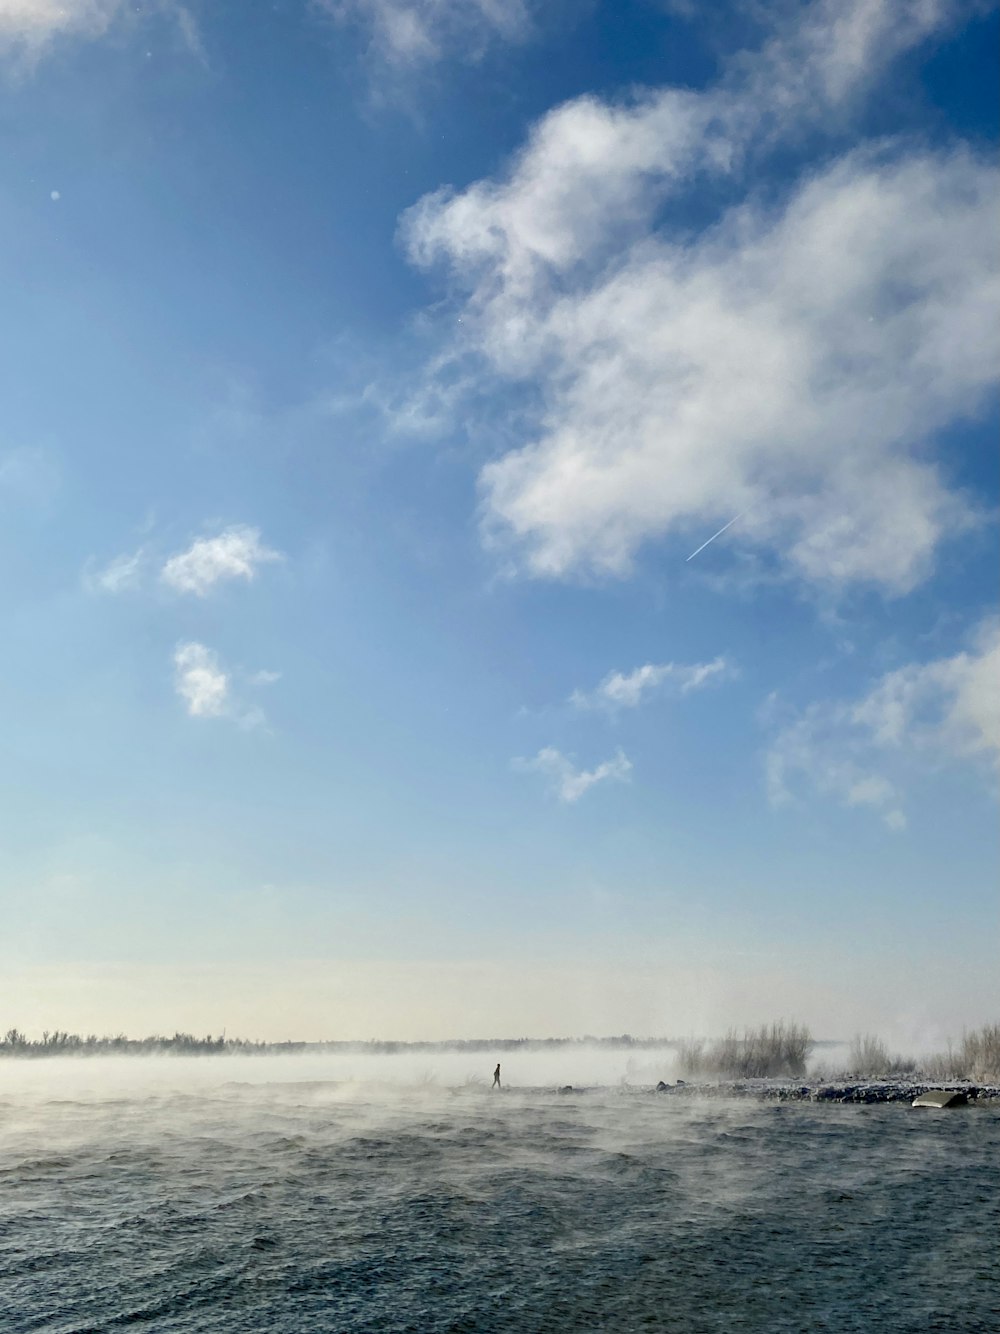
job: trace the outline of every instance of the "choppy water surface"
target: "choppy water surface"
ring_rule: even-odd
[[[250,1062],[205,1058],[192,1069],[171,1061],[5,1063],[0,1069],[0,1327],[12,1331],[310,1331],[835,1330],[994,1330],[1000,1327],[998,1279],[1000,1108],[937,1113],[892,1106],[857,1107],[686,1100],[610,1087],[569,1095],[538,1087],[495,1094],[476,1084],[336,1082],[280,1058]]]

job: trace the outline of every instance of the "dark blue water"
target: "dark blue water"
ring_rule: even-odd
[[[466,1331],[795,1330],[1000,1330],[1000,1107],[929,1113],[898,1106],[839,1106],[684,1100],[606,1087],[575,1096],[539,1089],[491,1094],[483,1087],[383,1086],[291,1079],[281,1061],[267,1066],[275,1082],[230,1082],[219,1068],[187,1089],[174,1077],[82,1089],[52,1074],[21,1086],[0,1073],[0,1329],[68,1334],[86,1331]]]

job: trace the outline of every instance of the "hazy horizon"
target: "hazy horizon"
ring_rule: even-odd
[[[292,967],[265,965],[235,967],[191,966],[183,970],[146,965],[37,969],[8,973],[0,999],[0,1028],[14,1027],[38,1039],[44,1030],[140,1036],[185,1032],[267,1041],[445,1041],[489,1038],[615,1036],[676,1038],[720,1036],[732,1028],[753,1027],[782,1018],[806,1024],[815,1038],[846,1042],[856,1033],[875,1032],[894,1049],[917,1053],[935,1051],[997,1017],[992,977],[970,978],[959,997],[947,994],[956,970],[943,960],[910,970],[911,976],[853,969],[851,995],[844,995],[845,968],[832,978],[812,977],[807,960],[796,975],[786,965],[778,978],[748,967],[740,978],[730,969],[603,969],[540,964],[515,970],[502,963],[357,965],[332,967],[328,961],[299,961]]]

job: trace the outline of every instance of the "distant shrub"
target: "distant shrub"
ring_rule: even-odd
[[[838,1072],[840,1076],[850,1076],[858,1078],[896,1077],[905,1074],[936,1082],[967,1080],[987,1084],[1000,1084],[1000,1024],[993,1024],[965,1034],[959,1044],[949,1041],[945,1050],[912,1060],[890,1055],[881,1040],[871,1034],[857,1035],[851,1045],[846,1069]]]
[[[866,1033],[855,1035],[849,1051],[847,1068],[843,1073],[851,1077],[864,1079],[885,1078],[892,1078],[914,1070],[915,1064],[913,1060],[890,1054],[884,1043],[875,1035]]]
[[[993,1024],[963,1035],[962,1041],[957,1046],[949,1040],[946,1050],[926,1057],[921,1062],[921,1073],[930,1079],[937,1081],[971,1080],[986,1083],[1000,1083],[1000,1024]]]
[[[686,1039],[678,1042],[676,1061],[677,1067],[686,1074],[697,1075],[707,1073],[704,1041],[699,1039]]]
[[[950,1042],[946,1051],[932,1054],[923,1058],[920,1063],[920,1072],[925,1078],[935,1081],[958,1080],[965,1076],[960,1072],[963,1064],[959,1055]]]
[[[678,1066],[687,1074],[734,1078],[802,1077],[813,1043],[808,1029],[802,1025],[781,1021],[754,1029],[745,1029],[741,1034],[731,1029],[725,1037],[709,1044],[698,1041],[681,1042],[678,1052]]]
[[[1000,1084],[1000,1024],[991,1024],[964,1035],[957,1049],[950,1042],[946,1053],[938,1054],[926,1060],[925,1068],[930,1077],[939,1080],[956,1080],[965,1079],[986,1083]]]
[[[963,1037],[963,1062],[967,1068],[969,1077],[976,1080],[1000,1083],[1000,1024],[992,1024]]]

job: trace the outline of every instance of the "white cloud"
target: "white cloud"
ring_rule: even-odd
[[[88,591],[113,595],[134,591],[140,587],[147,562],[146,550],[141,547],[132,553],[124,553],[114,558],[102,569],[97,570],[89,569],[84,572],[84,584]]]
[[[148,13],[161,12],[175,20],[182,41],[193,55],[204,61],[204,54],[196,22],[190,10],[178,0],[152,0],[152,4],[141,9],[122,0],[0,0],[0,54],[6,50],[23,53],[30,60],[39,56],[54,39],[64,37],[99,39],[118,21],[141,19]],[[59,192],[53,192],[52,198],[59,199]]]
[[[985,756],[1000,764],[1000,626],[992,622],[979,629],[973,650],[924,664],[913,664],[884,675],[876,688],[852,710],[851,722],[870,731],[875,741],[883,747],[915,746],[926,751],[957,757]]]
[[[577,769],[569,758],[553,747],[544,747],[531,759],[520,758],[513,761],[514,767],[523,772],[539,772],[547,778],[553,791],[560,801],[567,804],[574,803],[596,784],[606,780],[629,781],[632,765],[620,748],[612,759],[602,762],[592,770]]]
[[[810,103],[817,115],[840,107],[851,98],[869,90],[883,69],[900,55],[924,42],[930,35],[985,9],[977,0],[820,0],[809,5],[797,23],[793,21],[774,34],[754,60],[737,62],[735,73],[745,73],[750,91],[778,114]],[[789,7],[776,2],[771,6],[777,18],[788,18]]]
[[[261,564],[283,559],[283,554],[261,545],[259,529],[245,526],[231,526],[215,537],[195,540],[189,548],[167,560],[161,572],[161,579],[175,590],[205,596],[219,582],[240,578],[251,582]]]
[[[179,644],[174,655],[176,691],[184,702],[189,715],[193,717],[220,717],[226,714],[230,706],[230,679],[219,663],[217,654],[202,644],[194,641]]]
[[[740,53],[719,83],[700,92],[668,87],[640,92],[630,102],[610,103],[588,94],[555,108],[538,122],[504,178],[475,183],[459,195],[446,188],[426,196],[404,218],[403,233],[416,264],[446,263],[463,286],[472,286],[476,305],[558,296],[566,281],[576,289],[592,275],[594,265],[621,251],[621,241],[635,237],[667,198],[690,186],[693,178],[704,173],[733,173],[743,164],[746,151],[768,134],[796,134],[809,118],[824,121],[831,106],[847,107],[891,58],[973,6],[942,0],[821,0],[805,6],[765,6],[777,31],[759,52]],[[510,330],[511,342],[516,346],[520,331]]]
[[[544,116],[505,177],[425,197],[403,218],[403,235],[414,263],[447,267],[462,320],[455,342],[479,363],[479,387],[527,384],[540,402],[533,439],[487,465],[481,473],[486,537],[512,545],[523,568],[534,575],[625,574],[642,543],[675,532],[702,534],[751,506],[732,536],[778,553],[797,576],[836,587],[858,580],[903,593],[928,575],[939,542],[971,520],[969,502],[952,490],[925,450],[934,431],[981,408],[1000,364],[995,307],[1000,288],[993,234],[999,191],[996,169],[967,151],[858,150],[800,182],[779,208],[751,197],[695,236],[670,226],[669,201],[711,173],[736,180],[753,152],[850,102],[871,83],[884,61],[963,9],[957,5],[921,0],[902,6],[865,0],[812,4],[755,56],[742,58],[707,94],[665,88],[619,106],[584,96]]]
[[[822,795],[834,797],[846,806],[864,806],[880,813],[891,829],[902,829],[906,822],[901,808],[902,794],[893,782],[870,767],[879,758],[872,753],[871,737],[851,731],[847,709],[839,705],[820,704],[811,706],[782,729],[765,757],[765,772],[769,799],[776,807],[793,801],[793,789],[801,785],[810,786]]]
[[[281,672],[262,670],[250,673],[236,671],[237,686],[234,690],[234,674],[223,666],[216,651],[196,641],[178,643],[173,659],[175,672],[174,683],[176,692],[183,702],[189,716],[200,718],[226,718],[242,729],[249,730],[266,726],[266,716],[259,707],[247,704],[240,696],[245,692],[238,686],[255,688],[273,684],[281,678]]]
[[[530,5],[524,0],[315,0],[319,7],[341,22],[353,24],[369,34],[372,51],[383,61],[398,68],[427,65],[450,55],[457,55],[467,61],[478,60],[492,41],[522,42],[531,30]]]
[[[0,42],[17,42],[29,47],[41,45],[53,36],[64,33],[72,33],[89,36],[100,36],[125,6],[125,0],[0,0]]]
[[[917,764],[985,760],[1000,765],[1000,626],[990,621],[977,630],[972,650],[921,664],[911,664],[887,674],[858,702],[817,702],[783,725],[765,758],[769,794],[774,805],[790,802],[796,789],[809,786],[850,806],[866,806],[879,811],[891,829],[905,827],[902,800],[906,777]]]
[[[256,685],[266,685],[273,684],[281,679],[282,673],[265,669],[261,669],[253,673],[249,679],[251,684]]]
[[[664,686],[671,686],[682,695],[698,689],[714,680],[719,681],[732,677],[736,671],[725,657],[720,656],[708,663],[684,665],[672,663],[643,665],[626,674],[613,670],[590,692],[575,690],[570,697],[570,702],[580,708],[601,707],[611,709],[637,707],[646,695]]]

